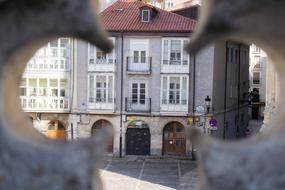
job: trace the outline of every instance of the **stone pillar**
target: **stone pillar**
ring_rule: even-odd
[[[163,135],[161,131],[157,129],[155,130],[151,130],[150,133],[151,136],[149,137],[151,138],[150,141],[151,141],[150,144],[150,150],[151,148],[150,152],[152,152],[149,154],[157,156],[163,155],[162,154],[163,139],[162,135]]]
[[[119,156],[120,141],[120,130],[116,129],[115,131],[114,129],[114,141],[113,150],[114,148],[113,155],[115,156]]]

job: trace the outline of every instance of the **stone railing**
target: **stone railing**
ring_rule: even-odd
[[[42,136],[34,129],[21,111],[18,88],[22,74],[29,59],[39,48],[48,42],[62,36],[76,37],[88,41],[102,50],[111,52],[111,44],[102,30],[96,17],[95,10],[98,6],[96,0],[57,0],[53,1],[45,0],[0,0],[0,71],[0,189],[10,190],[19,189],[28,190],[33,189],[50,190],[57,189],[76,190],[103,189],[97,172],[97,168],[102,150],[98,148],[105,138],[102,132],[97,138],[70,143],[49,140]],[[201,181],[200,188],[204,190],[242,190],[246,189],[271,190],[284,189],[285,183],[285,178],[283,174],[285,167],[283,160],[285,147],[284,108],[278,106],[273,121],[267,125],[274,126],[272,131],[238,142],[225,143],[202,135],[197,130],[191,130],[189,136],[199,148],[198,156],[200,164]],[[222,37],[254,43],[266,51],[275,64],[280,78],[280,86],[284,87],[285,61],[284,43],[285,37],[284,14],[285,1],[277,0],[264,0],[260,1],[248,0],[208,0],[204,6],[200,24],[187,49],[190,53],[194,53],[213,41]],[[285,100],[281,99],[276,105],[282,105]],[[280,93],[282,95],[285,88],[281,88]]]

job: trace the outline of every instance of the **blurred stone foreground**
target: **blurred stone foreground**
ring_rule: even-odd
[[[37,0],[0,0],[0,117],[0,189],[47,190],[64,189],[68,190],[77,189],[83,190],[96,189],[103,189],[97,171],[100,155],[104,151],[98,148],[94,151],[93,147],[98,147],[106,137],[99,133],[97,138],[70,144],[64,142],[49,141],[38,133],[31,127],[27,118],[22,114],[18,98],[18,88],[20,79],[26,63],[36,50],[47,42],[61,36],[72,36],[86,40],[105,51],[110,51],[111,47],[99,25],[97,20],[93,13],[97,5],[95,0],[55,0],[51,1]],[[285,144],[284,118],[284,109],[279,107],[274,120],[268,126],[276,126],[272,131],[241,142],[225,144],[202,136],[197,131],[192,131],[191,135],[199,146],[199,154],[201,170],[201,189],[210,190],[228,189],[275,190],[284,189],[285,183],[284,171],[285,167],[283,160]],[[256,43],[268,53],[274,63],[280,76],[280,87],[284,86],[284,78],[285,69],[283,61],[285,57],[283,42],[285,38],[284,23],[285,14],[284,10],[285,2],[278,0],[249,1],[245,0],[209,0],[202,17],[203,18],[197,33],[192,42],[192,46],[187,50],[195,52],[214,40],[225,36]],[[283,105],[285,99],[280,99],[277,105]],[[280,94],[284,93],[283,89],[280,89]]]
[[[0,37],[1,41],[0,48],[0,159],[0,189],[7,190],[35,190],[39,189],[44,190],[66,189],[67,190],[76,189],[81,190],[98,189],[102,189],[100,180],[97,174],[97,169],[99,162],[99,156],[103,150],[102,146],[96,146],[99,142],[106,139],[106,133],[102,132],[96,139],[85,140],[71,144],[60,141],[52,141],[39,134],[31,125],[28,119],[24,115],[21,110],[18,98],[18,87],[22,74],[29,59],[35,52],[39,48],[48,42],[62,36],[70,36],[80,38],[93,44],[108,52],[111,50],[111,44],[105,36],[105,34],[98,25],[98,21],[94,15],[97,5],[97,1],[81,0],[63,0],[49,1],[25,0],[21,1],[11,0],[0,0]],[[93,147],[97,147],[96,151]]]

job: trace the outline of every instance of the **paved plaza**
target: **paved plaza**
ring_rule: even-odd
[[[140,159],[129,160],[127,159],[110,159],[104,163],[103,167],[100,171],[104,186],[105,190],[194,190],[199,180],[197,174],[197,169],[196,162],[186,160],[166,159],[154,159],[142,158]]]

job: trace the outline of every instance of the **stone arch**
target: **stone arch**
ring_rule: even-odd
[[[112,133],[113,133],[115,133],[112,131],[114,131],[112,123],[107,120],[103,119],[98,119],[100,120],[95,121],[92,126],[91,129],[91,136],[95,135],[98,131],[99,130],[105,127],[109,127],[107,128],[111,129]],[[106,152],[111,153],[113,153],[114,149],[113,146],[114,148],[114,137],[113,137],[114,135],[112,134],[112,136],[109,141],[108,142],[107,149],[106,147]]]
[[[173,121],[166,124],[163,129],[163,135],[162,139],[163,143],[162,142],[163,148],[162,146],[163,151],[163,155],[186,155],[186,128],[182,123],[175,121]]]

